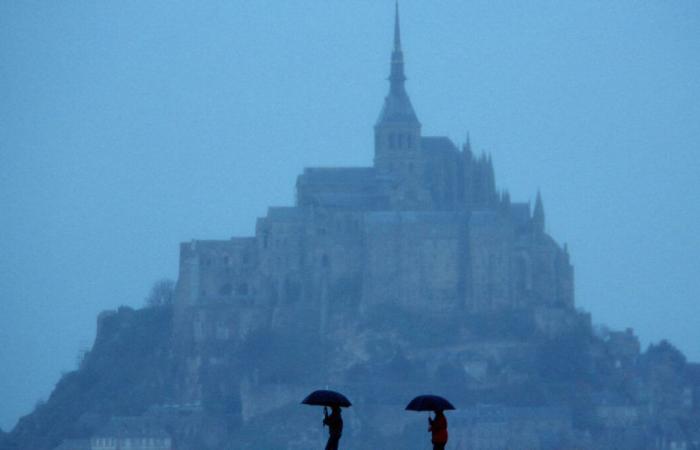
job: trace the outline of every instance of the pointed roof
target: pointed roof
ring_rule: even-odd
[[[376,126],[389,123],[401,123],[416,126],[420,125],[410,100],[405,90],[405,80],[403,51],[401,47],[400,20],[398,1],[397,0],[395,12],[394,35],[393,49],[391,57],[391,67],[389,79],[390,83],[390,90],[385,99],[384,105],[377,121]]]

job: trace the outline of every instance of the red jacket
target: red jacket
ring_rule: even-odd
[[[432,432],[432,443],[440,444],[444,444],[448,442],[447,422],[445,416],[442,414],[437,414],[434,420],[429,417],[429,431]]]

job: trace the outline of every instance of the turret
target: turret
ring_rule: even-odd
[[[466,138],[465,142],[462,147],[462,150],[465,155],[465,157],[471,159],[473,155],[472,153],[472,149],[470,135],[468,132]]]
[[[492,157],[490,152],[487,157],[486,163],[485,182],[485,186],[488,204],[490,204],[496,200],[496,190],[495,177]]]

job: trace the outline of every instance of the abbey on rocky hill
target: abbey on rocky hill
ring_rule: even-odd
[[[174,304],[162,300],[137,311],[127,307],[99,314],[96,340],[76,371],[63,375],[47,402],[22,419],[11,433],[0,432],[0,449],[105,449],[128,444],[131,448],[198,450],[319,448],[323,439],[320,411],[299,404],[309,393],[323,387],[345,393],[354,405],[344,413],[343,445],[356,449],[418,449],[427,445],[425,417],[403,411],[408,401],[421,393],[445,395],[458,409],[449,413],[449,449],[700,449],[700,368],[666,340],[642,350],[633,330],[617,331],[593,326],[589,315],[574,308],[573,268],[566,252],[545,231],[545,211],[539,193],[532,212],[529,203],[511,203],[508,193],[497,191],[490,156],[474,157],[468,141],[460,150],[447,137],[425,137],[406,91],[397,7],[389,91],[375,127],[375,156],[372,168],[308,168],[298,177],[296,206],[270,209],[257,223],[255,236],[218,241],[198,240],[182,244]]]
[[[390,88],[374,128],[375,144],[373,167],[306,168],[296,181],[296,206],[270,208],[266,217],[258,218],[255,236],[222,240],[195,240],[182,244],[176,302],[179,338],[195,343],[241,338],[255,328],[312,329],[323,336],[335,314],[365,314],[377,307],[389,307],[439,318],[462,314],[519,310],[531,315],[539,331],[552,336],[575,323],[573,273],[567,251],[545,233],[545,215],[539,192],[532,212],[529,203],[512,203],[508,193],[496,190],[491,156],[475,156],[468,141],[460,149],[447,137],[422,136],[421,126],[405,88],[404,62],[397,9],[389,78]]]

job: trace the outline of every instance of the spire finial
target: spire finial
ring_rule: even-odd
[[[395,3],[394,39],[390,62],[390,73],[388,79],[390,86],[389,92],[385,99],[385,103],[376,125],[391,122],[407,124],[420,127],[420,125],[405,89],[404,57],[401,45],[400,18],[398,0]]]
[[[395,15],[394,40],[391,61],[391,70],[389,78],[391,85],[391,92],[395,94],[405,95],[404,84],[406,78],[404,74],[404,62],[403,53],[401,47],[399,9],[398,0],[395,2]]]
[[[400,28],[400,24],[399,5],[398,0],[396,0],[395,7],[395,12],[394,47],[394,51],[401,51],[401,43]]]
[[[466,137],[466,139],[462,147],[463,151],[468,154],[471,155],[472,151],[471,143],[470,134],[471,133],[467,132]]]

